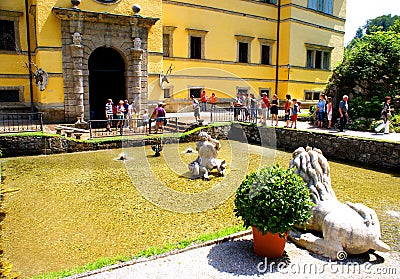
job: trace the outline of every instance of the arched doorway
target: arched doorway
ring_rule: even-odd
[[[89,77],[89,99],[90,119],[105,119],[105,105],[109,98],[113,99],[114,104],[117,104],[119,100],[127,99],[125,83],[125,63],[123,57],[113,48],[100,47],[94,50],[90,56],[88,61]]]

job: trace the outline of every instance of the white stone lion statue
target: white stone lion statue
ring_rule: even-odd
[[[205,179],[209,179],[209,171],[215,168],[218,170],[219,175],[224,175],[226,167],[226,163],[225,160],[221,160],[216,158],[221,146],[218,140],[212,138],[205,132],[199,132],[199,141],[196,142],[196,149],[198,152],[198,157],[192,162],[188,166],[190,171],[194,176],[198,176],[202,175]]]
[[[329,165],[327,160],[319,149],[307,147],[306,149],[301,147],[293,152],[293,159],[290,161],[289,168],[294,168],[294,172],[300,175],[307,184],[309,189],[311,198],[316,205],[312,209],[312,217],[306,226],[307,230],[322,232],[323,238],[319,237],[309,232],[304,233],[298,232],[291,232],[288,237],[298,245],[308,250],[332,259],[343,259],[343,252],[350,254],[359,254],[367,252],[371,249],[383,252],[389,251],[390,247],[380,240],[381,234],[379,220],[374,210],[362,204],[348,202],[344,204],[338,201],[331,186],[330,171]]]

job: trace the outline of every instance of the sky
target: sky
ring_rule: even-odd
[[[400,0],[347,0],[346,14],[345,35],[344,39],[345,41],[345,45],[348,44],[355,35],[358,28],[366,24],[367,19],[373,19],[379,16],[391,14],[392,15],[400,15]]]

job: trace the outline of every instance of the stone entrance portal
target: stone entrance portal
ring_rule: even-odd
[[[106,13],[102,13],[72,9],[54,7],[53,12],[61,21],[64,88],[64,103],[65,121],[74,122],[79,118],[86,120],[90,119],[90,110],[96,107],[94,117],[100,120],[101,109],[97,110],[97,106],[101,106],[103,112],[106,99],[112,97],[116,102],[117,95],[136,102],[136,107],[139,112],[147,108],[148,98],[147,48],[148,42],[148,31],[158,19],[154,18],[147,18],[136,15],[131,16]],[[124,81],[121,80],[121,74],[115,80],[111,78],[107,79],[111,84],[104,89],[116,87],[118,92],[114,97],[112,92],[104,99],[106,93],[95,93],[104,82],[100,78],[99,71],[92,72],[95,78],[89,80],[91,64],[89,60],[92,54],[98,66],[103,62],[107,65],[105,61],[99,61],[103,58],[97,57],[97,51],[116,56],[117,53],[124,66]],[[114,77],[112,73],[114,68],[108,67],[108,74]],[[122,67],[117,68],[119,72]]]
[[[117,104],[119,100],[127,99],[125,79],[125,62],[121,55],[115,50],[111,48],[101,47],[93,51],[89,58],[88,64],[89,72],[89,97],[90,119],[105,119],[105,104],[109,98],[113,99],[114,104]]]

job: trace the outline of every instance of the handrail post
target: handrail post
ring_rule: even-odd
[[[89,126],[89,130],[90,138],[91,140],[93,138],[92,129],[92,123],[90,119],[88,122]]]
[[[42,133],[43,131],[43,113],[39,113],[40,123],[40,129]]]

